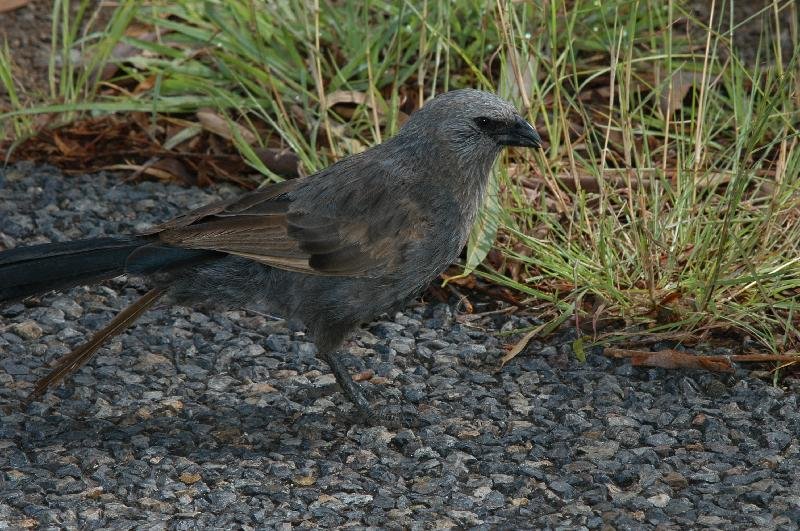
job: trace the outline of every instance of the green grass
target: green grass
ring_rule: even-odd
[[[467,86],[494,90],[516,103],[550,143],[544,154],[511,153],[501,161],[492,195],[470,240],[466,270],[516,290],[525,304],[553,324],[567,322],[589,334],[587,341],[605,342],[646,336],[694,341],[717,334],[747,336],[771,352],[797,351],[800,266],[800,49],[797,23],[789,28],[794,49],[780,48],[776,14],[788,9],[796,22],[799,8],[791,0],[775,1],[753,17],[765,24],[754,65],[732,53],[734,35],[743,28],[719,29],[732,12],[726,1],[709,28],[693,18],[681,2],[649,0],[514,2],[408,0],[404,2],[254,1],[121,2],[107,28],[80,30],[91,15],[85,1],[78,18],[70,17],[62,2],[55,2],[53,33],[55,40],[49,96],[29,100],[14,89],[12,55],[0,53],[0,77],[16,110],[1,117],[14,125],[3,129],[11,143],[33,132],[34,114],[58,112],[64,122],[82,115],[142,111],[158,116],[175,114],[193,121],[195,111],[210,106],[255,135],[255,143],[236,133],[232,140],[244,159],[267,179],[278,179],[258,157],[256,146],[286,146],[297,154],[306,173],[393,135],[409,111],[431,94]],[[345,118],[333,102],[354,97],[360,102]],[[120,68],[113,77],[100,82],[97,73],[110,61]],[[137,53],[116,61],[115,48],[122,43],[137,48]],[[616,320],[613,332],[597,333],[594,324]],[[502,260],[483,261],[493,245],[501,252]],[[149,29],[153,39],[128,30],[132,24]]]

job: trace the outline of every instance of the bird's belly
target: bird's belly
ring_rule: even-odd
[[[456,253],[442,253],[428,260],[409,260],[390,274],[371,277],[346,277],[311,275],[278,269],[238,257],[228,257],[194,267],[190,273],[171,279],[168,297],[175,303],[191,306],[197,304],[223,309],[244,307],[254,304],[265,307],[269,312],[284,318],[299,321],[309,328],[316,328],[327,325],[346,328],[370,321],[384,313],[400,310],[412,299],[420,294],[427,286],[450,262]]]
[[[424,289],[430,279],[416,279],[405,276],[370,278],[324,277],[305,276],[302,282],[296,284],[292,293],[287,293],[285,299],[292,300],[291,308],[286,308],[293,318],[299,319],[309,327],[322,320],[347,326],[351,326],[370,321],[384,313],[400,310]]]

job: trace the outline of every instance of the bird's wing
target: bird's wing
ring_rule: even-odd
[[[200,207],[178,216],[164,223],[155,226],[142,234],[156,234],[175,229],[183,228],[202,221],[206,218],[211,218],[215,216],[244,211],[253,206],[273,200],[294,190],[301,179],[294,179],[278,183],[271,184],[259,189],[230,199],[219,201]]]
[[[312,201],[297,200],[291,193],[299,187],[300,179],[272,185],[236,198],[205,206],[169,221],[150,232],[163,243],[181,248],[213,250],[243,257],[279,268],[313,274],[339,276],[366,276],[378,274],[402,258],[403,248],[410,240],[402,237],[405,230],[412,239],[419,227],[410,227],[407,220],[413,208],[398,214],[398,208],[372,210],[371,218],[360,214],[363,207],[358,193],[333,193],[329,200],[336,205],[318,205]]]

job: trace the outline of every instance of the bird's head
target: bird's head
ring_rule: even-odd
[[[460,158],[475,160],[490,158],[492,162],[501,149],[508,146],[527,147],[541,147],[541,139],[532,126],[522,118],[513,106],[493,93],[471,89],[462,89],[441,94],[428,102],[419,110],[413,114],[403,128],[405,133],[411,134],[433,145],[446,146]]]
[[[492,93],[471,89],[463,89],[444,93],[432,99],[412,115],[395,137],[385,144],[391,150],[398,150],[406,159],[410,158],[423,169],[424,174],[431,182],[435,182],[458,198],[465,227],[470,226],[481,203],[491,172],[492,165],[503,148],[511,146],[537,148],[541,146],[541,139],[534,129],[516,110],[511,104]]]

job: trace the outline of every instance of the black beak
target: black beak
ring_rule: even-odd
[[[541,138],[532,126],[525,120],[521,117],[517,116],[514,124],[496,136],[498,143],[503,146],[528,147],[538,148],[541,147]]]

